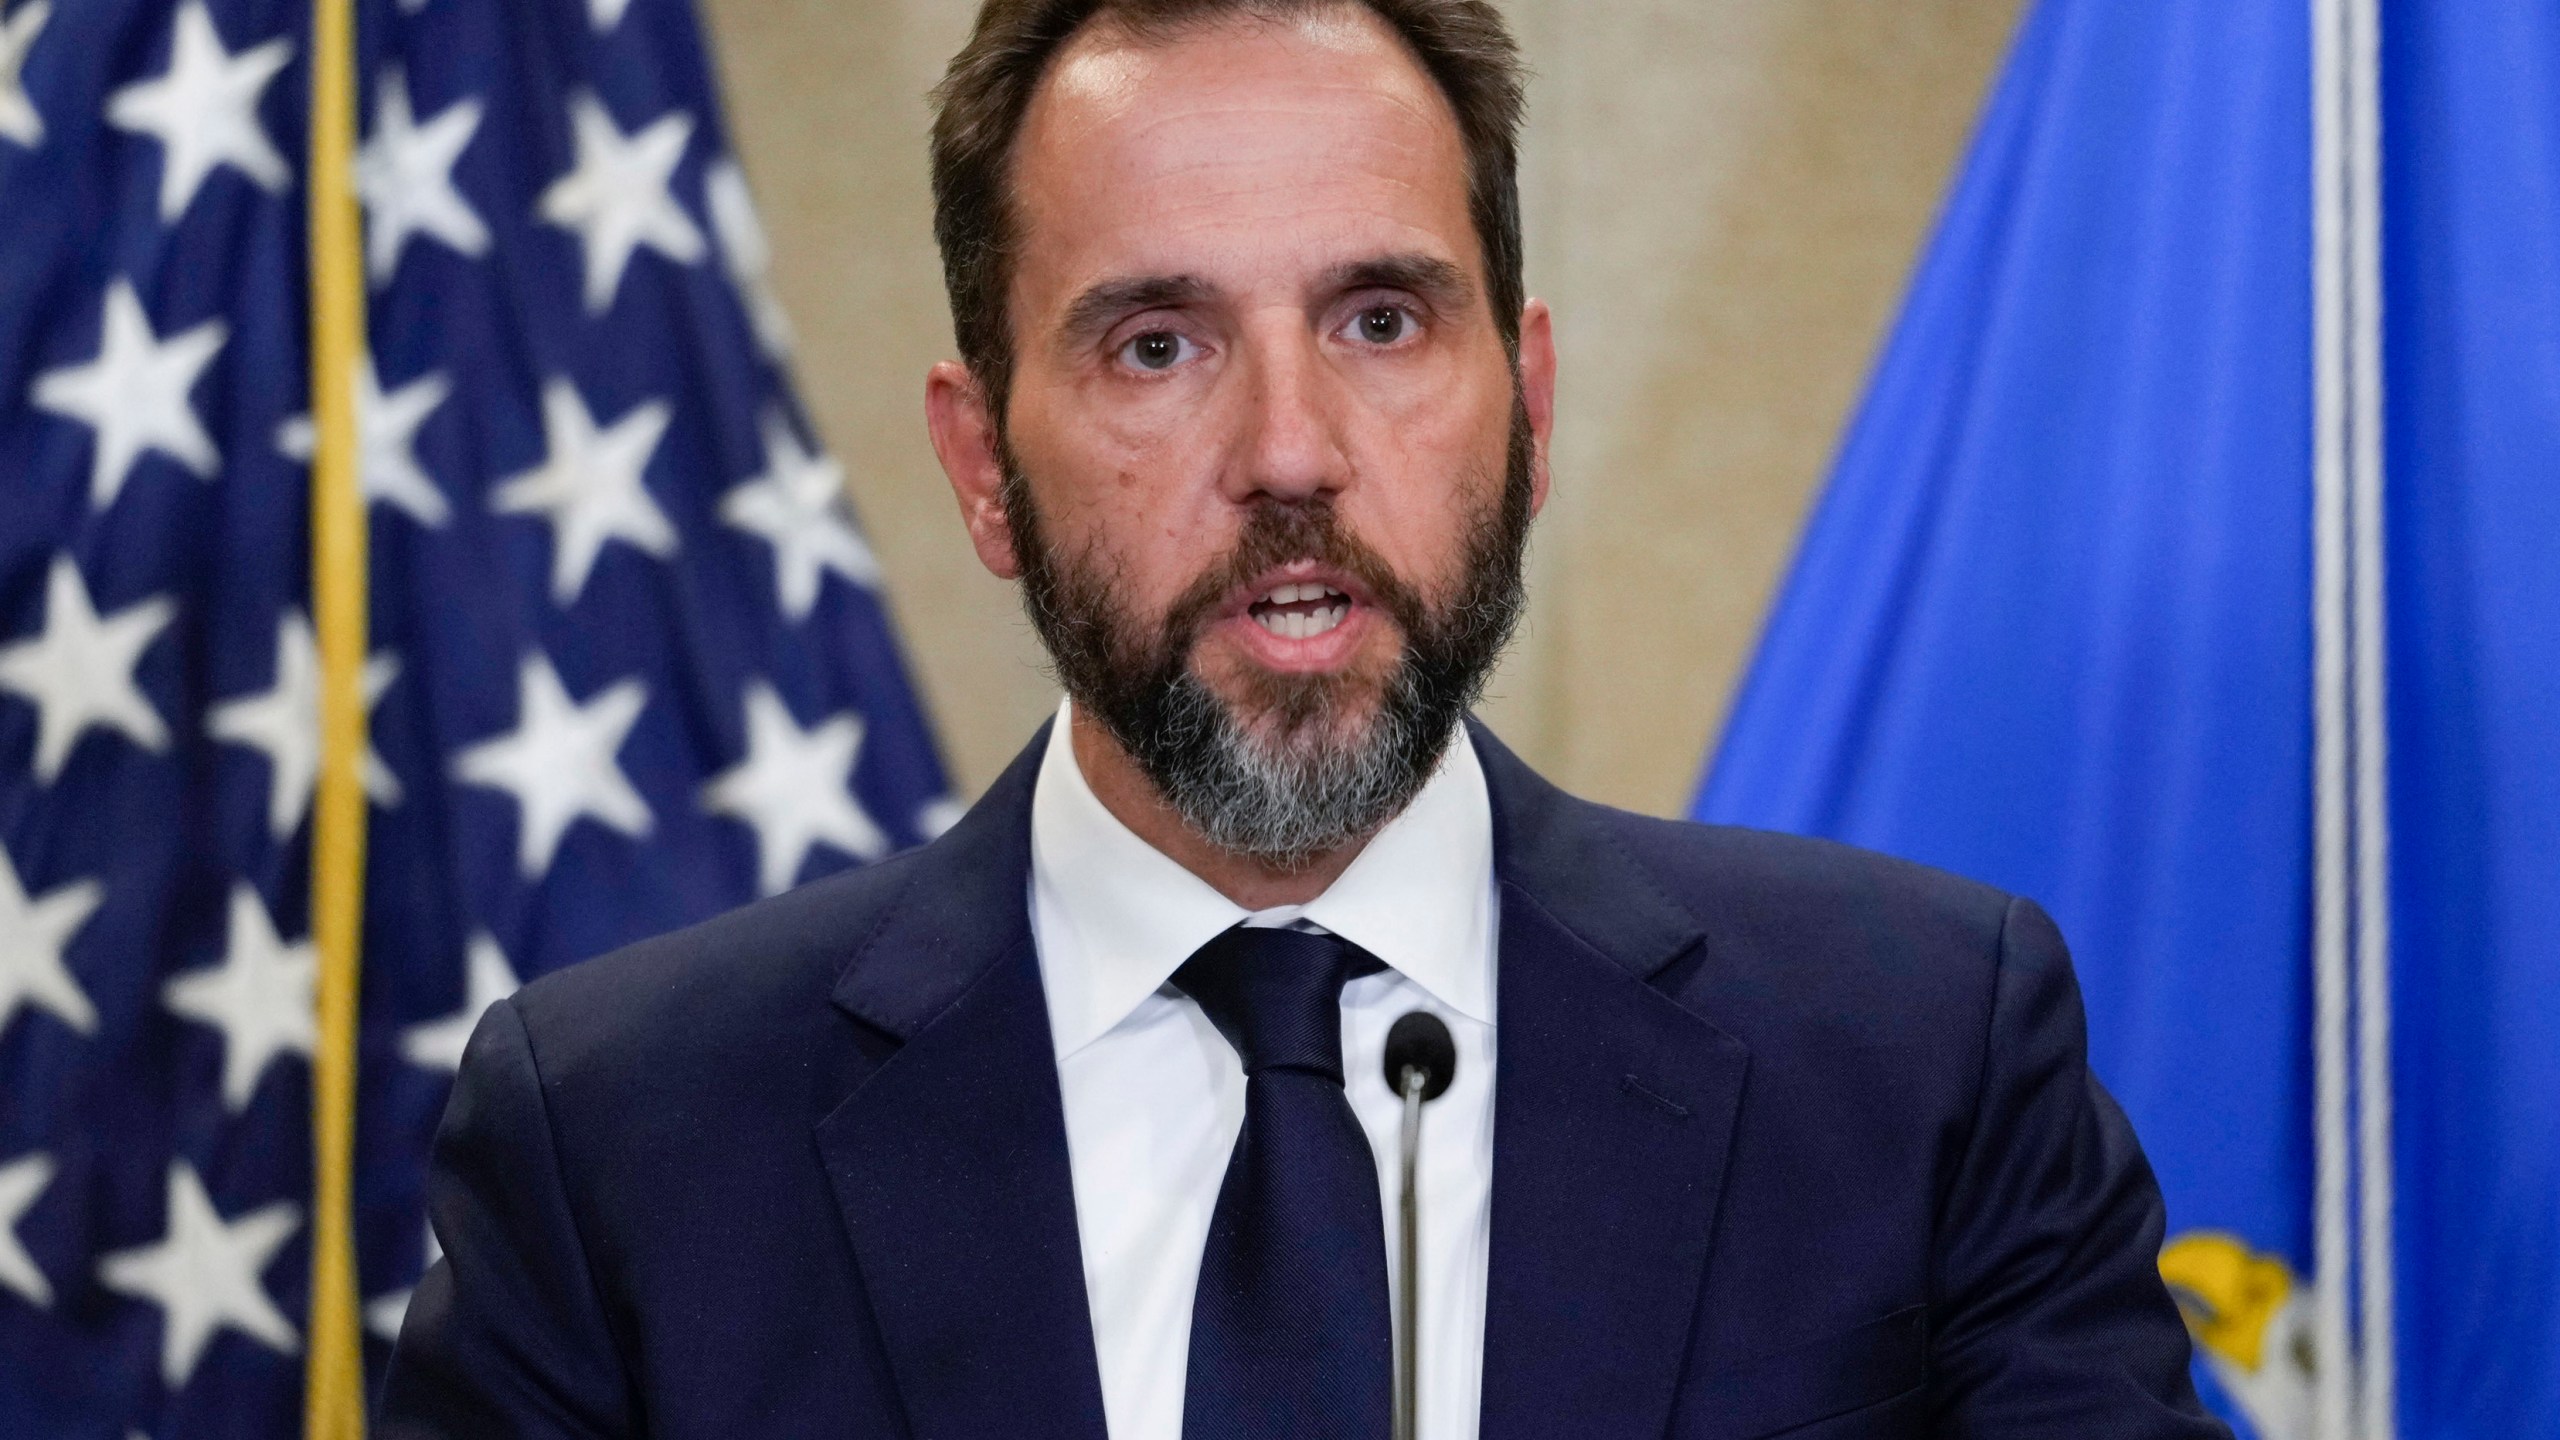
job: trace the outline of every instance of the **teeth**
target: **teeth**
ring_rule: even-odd
[[[1315,581],[1280,585],[1262,597],[1264,603],[1280,605],[1331,598],[1341,598],[1341,593]]]
[[[1297,639],[1311,638],[1326,633],[1340,624],[1347,614],[1347,603],[1336,603],[1311,613],[1283,612],[1264,613],[1254,617],[1266,630],[1282,638]]]

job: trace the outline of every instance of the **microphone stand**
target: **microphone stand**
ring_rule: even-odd
[[[1401,1129],[1400,1275],[1397,1374],[1393,1432],[1395,1440],[1415,1440],[1418,1345],[1418,1215],[1416,1178],[1420,1122],[1428,1076],[1420,1066],[1405,1065],[1401,1073],[1402,1118]]]

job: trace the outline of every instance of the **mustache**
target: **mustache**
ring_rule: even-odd
[[[1284,565],[1308,560],[1354,577],[1375,603],[1392,617],[1407,636],[1418,634],[1430,621],[1429,606],[1421,594],[1343,524],[1329,497],[1306,501],[1264,500],[1248,510],[1238,537],[1226,553],[1206,566],[1169,606],[1159,632],[1167,654],[1186,655],[1221,605],[1235,590]]]

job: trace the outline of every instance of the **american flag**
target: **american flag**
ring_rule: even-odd
[[[879,573],[789,387],[785,328],[744,175],[725,142],[707,58],[686,0],[359,0],[357,62],[371,362],[357,378],[361,473],[370,520],[369,815],[358,1080],[355,1250],[375,1368],[432,1248],[420,1207],[427,1146],[479,1010],[526,978],[926,838],[949,820],[943,775],[877,589]],[[303,178],[312,23],[308,0],[0,0],[0,1437],[286,1435],[300,1431],[312,1199],[310,833],[318,734],[310,590],[308,289]]]

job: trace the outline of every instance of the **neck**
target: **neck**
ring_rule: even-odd
[[[1218,847],[1195,832],[1166,801],[1128,753],[1079,707],[1071,707],[1070,743],[1079,768],[1093,794],[1112,815],[1145,842],[1172,859],[1240,907],[1251,911],[1308,903],[1328,889],[1366,845],[1366,836],[1319,855],[1303,866],[1287,868]]]

